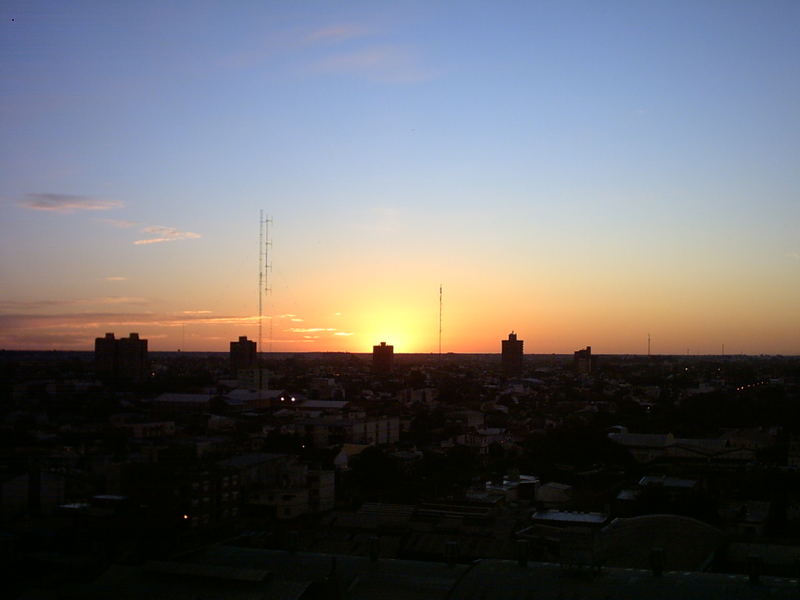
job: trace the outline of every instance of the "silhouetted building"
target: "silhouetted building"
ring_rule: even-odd
[[[393,346],[385,344],[387,342],[381,342],[380,345],[373,346],[373,371],[378,374],[383,374],[391,372],[393,363]]]
[[[502,366],[505,373],[511,375],[517,375],[521,373],[523,361],[523,341],[517,339],[516,333],[511,332],[506,340],[502,340]]]
[[[246,336],[239,336],[238,342],[234,341],[230,342],[230,359],[231,369],[235,375],[239,370],[252,369],[257,366],[257,345],[255,341],[248,340]]]
[[[98,374],[113,376],[116,370],[117,354],[117,343],[119,341],[115,339],[114,333],[106,333],[104,338],[95,338],[95,367]]]
[[[129,338],[115,339],[114,333],[106,333],[105,337],[95,339],[95,366],[98,374],[112,377],[116,379],[141,379],[146,376],[148,365],[148,359],[147,340],[139,338],[138,333],[130,333]]]
[[[587,346],[585,349],[579,350],[574,352],[574,367],[577,372],[583,374],[590,374],[594,369],[596,362],[596,356],[592,356],[591,350],[591,346]]]

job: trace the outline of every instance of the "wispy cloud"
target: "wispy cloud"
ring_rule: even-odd
[[[108,276],[103,279],[106,281],[115,282],[119,281],[123,281],[127,280],[127,277],[121,276]]]
[[[133,241],[133,245],[142,245],[171,242],[181,240],[202,238],[200,234],[188,231],[183,231],[173,227],[162,226],[158,225],[149,225],[140,229],[141,233],[147,234],[149,236]],[[110,225],[117,228],[127,229],[143,225],[143,223],[137,221],[105,218],[99,218],[95,220]]]
[[[228,69],[246,69],[257,68],[271,59],[304,50],[309,47],[328,46],[361,37],[370,33],[369,29],[361,25],[352,23],[336,23],[318,27],[311,30],[307,28],[295,28],[271,31],[266,34],[261,32],[249,39],[242,40],[241,44],[234,51],[221,56],[215,61],[218,66]]]
[[[108,305],[125,304],[149,304],[149,299],[141,297],[127,297],[107,296],[109,297],[94,298],[83,301],[90,304],[104,304]]]
[[[190,315],[197,315],[210,314],[213,312],[209,310],[185,310],[184,309],[183,314]]]
[[[209,317],[205,315],[176,315],[141,312],[75,312],[66,314],[44,313],[26,313],[0,314],[0,348],[7,347],[34,349],[90,349],[96,336],[108,331],[140,331],[145,338],[156,339],[184,325],[203,325],[203,332],[212,333],[211,327],[232,328],[253,327],[258,317],[237,316]]]
[[[22,329],[83,330],[95,331],[107,327],[175,327],[191,324],[220,325],[244,325],[257,323],[258,316],[218,316],[210,317],[206,315],[182,315],[142,312],[110,312],[30,313],[18,312],[5,314],[0,311],[0,331],[6,331]]]
[[[287,318],[293,318],[297,316],[297,315],[289,313],[285,313],[285,314],[278,315],[277,319],[278,318],[284,319]]]
[[[131,228],[141,224],[135,221],[118,219],[102,218],[97,218],[96,220],[100,222],[108,224],[118,228]]]
[[[350,336],[355,335],[351,332],[337,332],[333,334],[336,336]]]
[[[26,195],[21,205],[27,208],[34,210],[62,213],[71,213],[79,211],[100,211],[123,207],[123,203],[119,201],[97,199],[89,196],[54,193],[32,193]]]
[[[295,317],[290,320],[293,322],[304,322],[304,319]]]
[[[149,303],[149,299],[141,297],[113,296],[105,296],[101,297],[96,297],[72,299],[52,300],[12,301],[0,301],[0,312],[51,309],[61,307],[88,306],[127,305],[145,305]]]
[[[433,70],[425,67],[412,49],[399,46],[372,46],[354,51],[334,54],[328,56],[317,61],[311,68],[318,73],[351,75],[364,77],[370,80],[385,83],[404,84],[419,83],[432,79],[435,75]]]
[[[228,334],[222,337],[214,336],[214,327],[221,327],[220,331],[239,331],[246,327],[254,327],[258,322],[258,315],[210,315],[201,310],[178,313],[161,313],[138,310],[124,310],[115,312],[99,310],[84,310],[75,304],[83,301],[61,301],[15,302],[0,302],[0,347],[12,347],[36,349],[53,348],[64,348],[85,349],[90,348],[95,338],[107,331],[138,331],[147,339],[170,338],[169,331],[184,326],[204,326],[204,340],[229,339]],[[309,331],[294,332],[281,339],[271,339],[270,343],[281,344],[306,343],[310,344],[317,343],[331,330],[327,328],[315,328]],[[109,299],[110,304],[121,301],[120,297]]]
[[[334,328],[290,328],[283,331],[298,333],[304,333],[325,332],[332,332],[337,330]]]
[[[322,27],[308,33],[305,37],[305,41],[310,43],[323,42],[339,42],[363,36],[369,33],[369,29],[357,24],[336,24]]]
[[[6,332],[0,334],[0,345],[24,349],[85,349],[89,344],[86,334],[82,332],[63,332],[43,331],[29,332],[31,331],[19,332]]]
[[[151,237],[140,239],[133,242],[134,245],[142,245],[171,242],[188,239],[195,239],[203,237],[200,234],[192,232],[179,230],[175,228],[162,226],[149,226],[142,229],[141,231],[151,236]]]

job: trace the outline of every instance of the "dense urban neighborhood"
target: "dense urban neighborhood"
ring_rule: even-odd
[[[95,352],[1,352],[0,534],[7,584],[19,598],[128,597],[167,597],[240,597],[258,587],[267,598],[368,598],[390,587],[398,597],[442,598],[527,597],[501,594],[502,586],[524,587],[535,579],[549,597],[603,597],[622,569],[636,569],[644,588],[631,587],[629,597],[647,597],[654,577],[693,572],[685,598],[736,583],[746,591],[792,597],[800,574],[800,359],[791,356],[598,356],[588,347],[569,355],[524,355],[514,333],[504,340],[501,355],[394,355],[391,345],[376,345],[373,354],[260,354],[246,336],[231,344],[231,353],[147,352],[147,340],[108,334],[96,341]],[[493,596],[485,582],[499,577]]]

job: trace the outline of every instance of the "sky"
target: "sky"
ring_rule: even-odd
[[[0,349],[89,350],[104,332],[139,333],[153,350],[224,351],[240,335],[258,339],[260,210],[270,217],[268,286],[263,298],[262,351],[367,351],[383,340],[400,352],[438,352],[440,290],[443,352],[500,352],[500,340],[516,330],[528,353],[564,353],[591,345],[595,353],[646,353],[649,333],[653,353],[800,354],[800,1],[419,1],[55,2],[5,0],[0,6]]]

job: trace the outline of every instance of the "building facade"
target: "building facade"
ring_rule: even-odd
[[[230,342],[230,363],[233,374],[237,374],[241,370],[257,368],[257,342],[248,340],[246,336],[240,336],[238,340]]]
[[[148,352],[146,339],[140,339],[138,333],[130,333],[128,338],[115,339],[114,333],[106,333],[104,338],[95,338],[95,366],[97,374],[118,379],[139,380],[146,377],[148,366]]]
[[[522,372],[523,356],[523,340],[518,340],[515,332],[511,332],[506,340],[501,340],[502,354],[502,363],[503,371],[508,375],[518,375]]]
[[[591,346],[587,346],[585,349],[574,351],[574,367],[577,373],[589,375],[593,372],[596,361],[596,357],[592,355]]]
[[[393,364],[393,345],[387,345],[386,342],[381,342],[380,345],[373,346],[373,371],[377,374],[386,374],[391,372]]]

